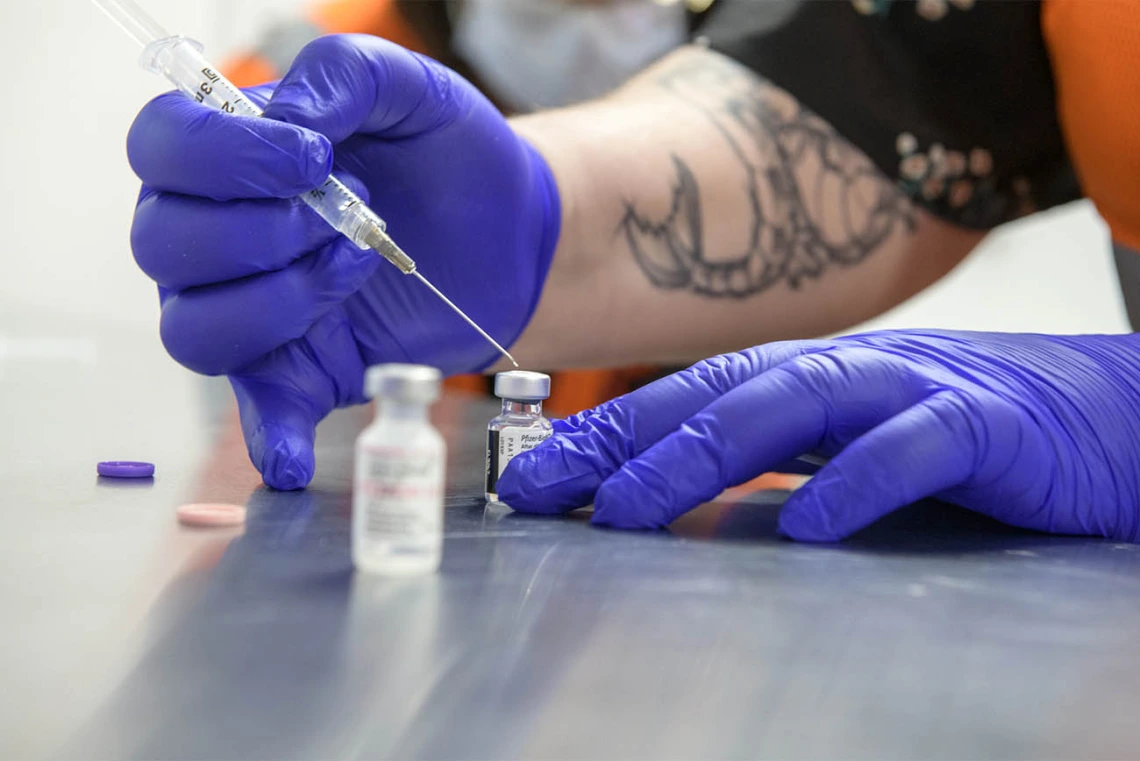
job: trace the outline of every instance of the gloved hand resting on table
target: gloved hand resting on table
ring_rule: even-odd
[[[331,35],[308,45],[277,88],[254,88],[249,97],[263,102],[272,91],[263,120],[224,115],[173,92],[155,99],[140,114],[127,141],[131,164],[144,183],[131,240],[138,265],[160,285],[163,342],[172,356],[188,368],[209,375],[228,374],[237,396],[250,457],[269,485],[281,489],[301,488],[312,478],[315,425],[335,407],[362,402],[362,380],[366,366],[390,360],[430,364],[450,373],[482,369],[498,357],[494,349],[416,280],[336,233],[296,196],[322,184],[333,169],[389,223],[388,233],[417,261],[421,272],[506,347],[518,338],[537,305],[559,234],[561,210],[555,182],[545,161],[475,88],[442,65],[375,37]]]
[[[659,528],[724,490],[808,453],[834,458],[788,499],[778,520],[781,532],[800,541],[838,541],[896,509],[930,495],[1023,528],[1136,541],[1140,530],[1140,336],[1059,336],[905,331],[876,333],[830,340],[775,343],[711,359],[556,425],[556,435],[536,449],[514,458],[497,484],[505,503],[524,512],[555,513],[595,503],[594,523],[619,528]]]

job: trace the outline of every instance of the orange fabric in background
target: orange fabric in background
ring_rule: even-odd
[[[1140,0],[1044,0],[1041,26],[1052,61],[1057,90],[1059,116],[1068,148],[1085,195],[1091,199],[1111,229],[1113,239],[1140,252]]]
[[[308,19],[328,33],[366,33],[382,37],[417,52],[430,54],[416,31],[409,25],[391,0],[334,0],[313,6],[308,15]]]
[[[251,54],[238,57],[227,62],[222,68],[223,73],[238,87],[243,88],[251,87],[277,79],[280,75],[268,61],[255,54]]]
[[[365,33],[382,37],[426,55],[437,55],[435,51],[428,50],[415,30],[406,21],[393,0],[333,0],[314,5],[306,15],[306,19],[327,33]],[[567,416],[595,406],[609,399],[627,392],[639,380],[654,371],[651,367],[616,370],[586,370],[557,372],[552,379],[552,394],[545,406],[551,416]],[[270,62],[253,52],[233,58],[223,69],[238,87],[249,87],[279,78],[284,72],[277,72]],[[450,390],[485,395],[488,389],[487,377],[478,375],[463,375],[446,379],[443,386]]]
[[[365,33],[379,36],[421,53],[430,54],[416,33],[405,21],[392,0],[337,0],[313,6],[307,15],[307,19],[326,34],[347,33]],[[263,57],[254,52],[233,57],[222,69],[238,87],[248,87],[264,83],[281,77],[284,73],[277,71],[272,64]]]
[[[652,368],[629,368],[617,370],[581,370],[557,372],[552,378],[551,395],[544,406],[544,410],[550,417],[565,417],[596,406],[603,402],[628,392],[636,381],[652,372]]]

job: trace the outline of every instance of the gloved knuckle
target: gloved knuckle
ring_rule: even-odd
[[[195,156],[199,160],[206,157],[195,150],[188,151],[188,145],[207,145],[217,140],[219,136],[232,132],[235,126],[241,125],[245,120],[204,108],[199,108],[185,114],[176,130],[170,130],[169,137],[176,138],[168,145],[177,152],[171,157],[184,161]]]
[[[277,88],[279,82],[271,82],[244,88],[241,89],[248,99],[260,108],[264,108]]]
[[[371,67],[386,68],[388,57],[406,52],[403,48],[382,38],[357,34],[332,34],[319,37],[306,44],[295,58],[293,67],[283,81],[287,86],[299,76],[304,80],[314,71],[342,70],[352,79],[368,81]]]
[[[296,58],[297,63],[303,63],[311,60],[322,62],[330,60],[337,60],[356,53],[358,44],[354,35],[338,34],[319,36],[305,45]]]
[[[164,307],[160,321],[160,338],[167,352],[175,361],[191,370],[196,370],[196,363],[189,349],[193,342],[187,341],[187,335],[180,325],[176,315],[177,309],[170,303],[178,297],[174,296]]]
[[[160,337],[167,352],[176,361],[188,369],[201,374],[211,376],[223,374],[231,369],[217,362],[217,358],[211,352],[203,351],[202,347],[212,345],[211,337],[204,334],[201,325],[188,314],[179,297],[175,296],[164,304],[160,321]]]
[[[435,100],[441,103],[451,103],[455,85],[453,72],[449,69],[431,58],[418,53],[412,54],[424,69]]]
[[[720,416],[710,412],[702,412],[690,419],[682,428],[682,432],[693,451],[692,462],[699,468],[715,474],[717,484],[727,484],[730,472],[739,458],[740,449],[738,445],[728,433]]]
[[[975,447],[975,471],[979,477],[995,479],[1004,475],[1016,460],[1028,438],[1035,435],[1029,426],[1030,421],[1021,408],[992,392],[979,389],[971,392],[961,391],[956,392],[964,421],[972,435],[972,442]]]
[[[977,395],[965,389],[950,389],[940,394],[932,409],[939,420],[951,433],[953,439],[959,447],[974,453],[976,462],[974,470],[976,471],[986,451],[987,431],[989,420],[982,403]]]
[[[153,212],[141,208],[136,214],[133,221],[130,236],[132,254],[137,265],[145,274],[157,283],[163,283],[162,270],[162,257],[156,254],[163,246],[156,244],[156,230],[161,234],[161,228],[152,224]]]
[[[807,353],[822,350],[830,346],[818,341],[792,340],[785,340],[760,345],[740,352],[740,356],[748,363],[754,375],[764,372],[784,362]]]
[[[128,131],[126,144],[128,161],[133,171],[141,177],[148,173],[153,157],[154,151],[162,146],[161,142],[156,143],[152,138],[159,120],[158,113],[163,107],[157,98],[143,107]]]
[[[781,365],[777,370],[782,370],[793,382],[807,390],[818,392],[833,385],[841,374],[836,372],[839,366],[839,362],[832,352],[821,352],[797,357]]]
[[[424,97],[419,98],[413,110],[407,118],[412,119],[426,131],[440,130],[449,123],[457,112],[457,95],[459,88],[455,86],[454,75],[450,70],[431,59],[417,53],[410,53],[422,70],[423,76]]]
[[[719,355],[705,360],[689,368],[685,373],[692,379],[705,385],[714,391],[722,393],[738,386],[755,375],[753,370],[754,365],[748,357],[744,357],[739,353]]]
[[[128,149],[132,138],[136,140],[140,138],[147,137],[157,128],[164,129],[164,125],[172,118],[179,118],[186,102],[185,97],[177,92],[167,92],[154,97],[144,105],[135,119],[128,134]]]
[[[179,277],[180,265],[186,264],[186,254],[180,242],[171,232],[173,228],[168,206],[170,198],[160,193],[144,195],[137,208],[132,223],[130,238],[131,251],[137,266],[149,277],[158,284],[176,288],[180,286]]]

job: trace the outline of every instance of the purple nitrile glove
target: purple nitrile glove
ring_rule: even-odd
[[[836,541],[900,507],[930,495],[1023,528],[1135,541],[1140,533],[1140,335],[1060,336],[921,331],[891,331],[829,340],[776,343],[714,358],[556,425],[556,435],[539,447],[512,460],[498,484],[500,499],[521,512],[555,513],[595,503],[594,523],[621,528],[659,528],[720,492],[807,453],[834,458],[786,501],[779,522],[781,532],[797,540]]]
[[[504,346],[515,342],[536,308],[559,234],[561,211],[557,188],[547,163],[475,88],[441,64],[373,36],[345,35],[319,38],[304,49],[279,85],[249,90],[250,99],[267,103],[263,120],[217,113],[174,92],[155,99],[139,114],[128,140],[130,161],[144,183],[131,239],[138,265],[161,286],[163,342],[172,356],[186,367],[209,375],[228,374],[237,396],[250,457],[270,486],[288,490],[306,485],[312,477],[315,426],[332,408],[363,402],[362,381],[366,366],[385,361],[421,362],[451,373],[479,370],[494,362],[498,353],[419,282],[335,232],[296,196],[322,184],[335,165],[337,174],[389,223],[388,233],[417,261],[420,271]]]

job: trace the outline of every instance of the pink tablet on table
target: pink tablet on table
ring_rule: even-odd
[[[217,527],[232,527],[244,524],[246,517],[246,508],[238,505],[219,503],[195,503],[181,506],[177,510],[177,518],[180,523],[187,526],[204,528]]]

